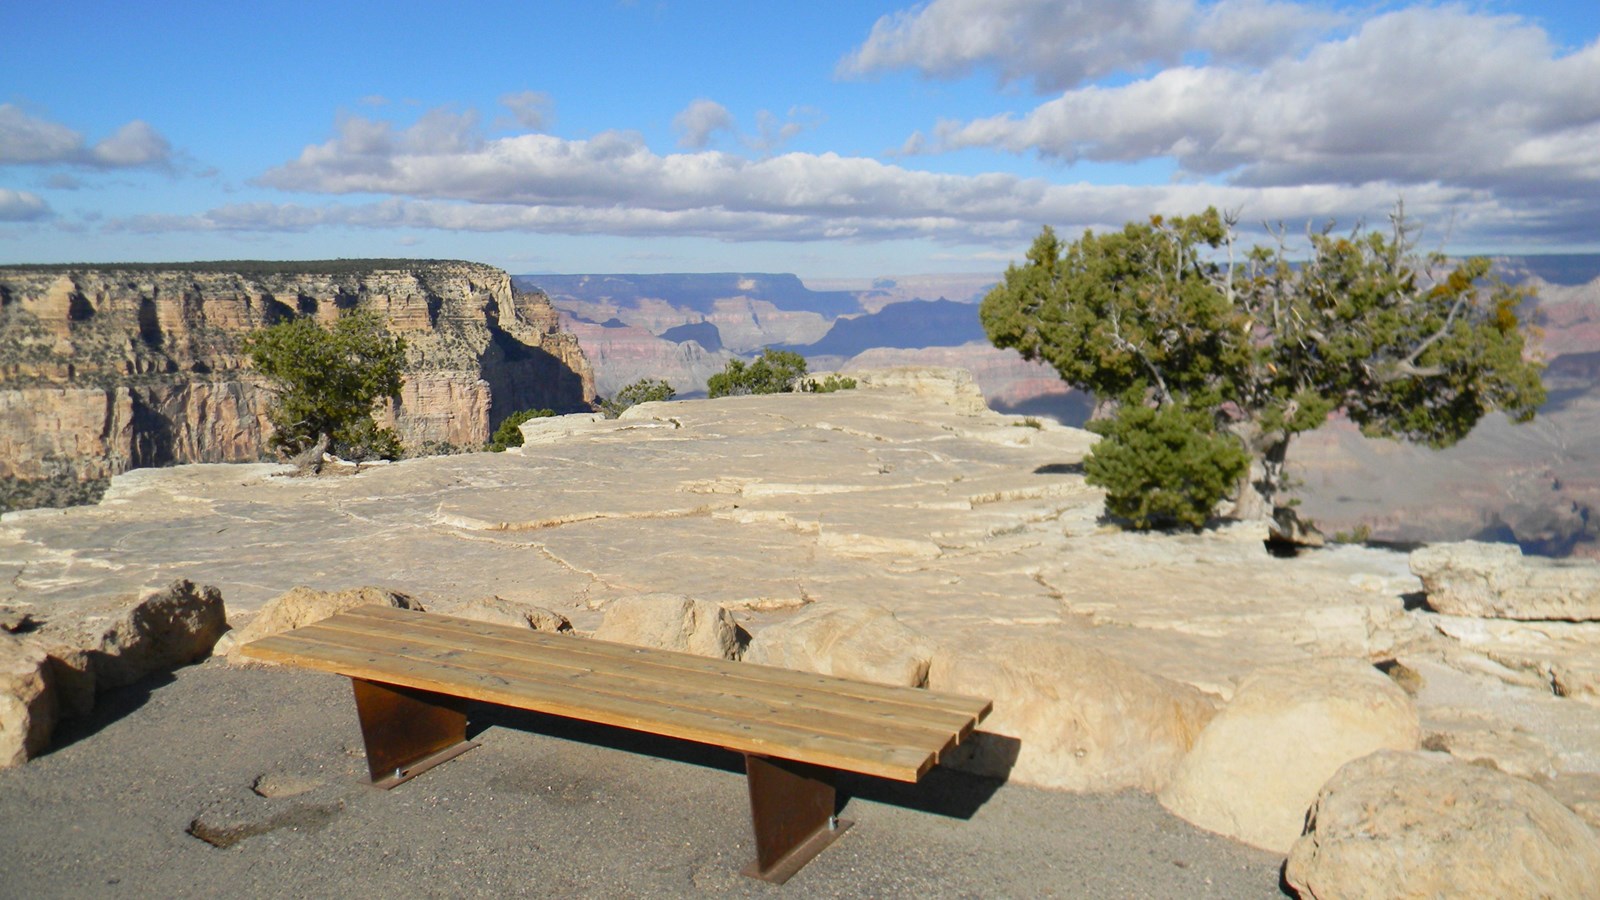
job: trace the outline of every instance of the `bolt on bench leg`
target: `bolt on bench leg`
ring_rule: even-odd
[[[758,859],[742,870],[742,874],[781,885],[854,823],[834,818],[836,796],[833,780],[834,770],[791,761],[746,754],[745,759]]]
[[[451,698],[429,692],[351,678],[372,783],[387,790],[476,746],[465,738],[466,715]]]

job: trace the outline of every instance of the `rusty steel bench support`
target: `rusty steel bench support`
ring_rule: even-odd
[[[466,716],[461,704],[446,695],[351,678],[352,685],[372,783],[381,788],[390,789],[477,746],[465,737]]]
[[[745,753],[746,769],[758,859],[742,870],[742,874],[775,883],[783,883],[854,823],[835,818],[836,800],[833,769]]]
[[[781,885],[854,823],[835,818],[834,769],[745,753],[747,777],[757,858],[741,871],[745,875]],[[389,790],[479,745],[464,736],[467,718],[462,703],[448,695],[351,678],[372,784]]]

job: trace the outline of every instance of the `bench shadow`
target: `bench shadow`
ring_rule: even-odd
[[[743,776],[745,772],[744,754],[706,744],[553,715],[482,703],[467,703],[467,738],[472,739],[494,726],[533,733],[552,738],[645,755]],[[919,782],[912,784],[840,771],[836,784],[836,812],[842,811],[850,799],[855,798],[960,819],[969,819],[1005,784],[1005,776],[980,775],[938,765]],[[999,767],[1008,773],[1020,748],[1020,741],[1010,737],[979,732],[987,768]]]

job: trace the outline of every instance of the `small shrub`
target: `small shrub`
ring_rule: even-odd
[[[803,384],[802,388],[804,392],[813,393],[830,393],[842,390],[851,390],[857,388],[857,383],[855,379],[841,376],[837,374],[829,374],[821,381],[814,379],[807,379]]]
[[[1025,427],[1037,430],[1043,430],[1043,424],[1035,417],[1030,416],[1025,418],[1021,421],[1011,423],[1015,427]]]
[[[1239,481],[1249,468],[1249,457],[1236,439],[1216,432],[1210,416],[1170,405],[1155,409],[1139,405],[1124,405],[1114,417],[1089,423],[1087,427],[1102,437],[1084,461],[1086,482],[1107,490],[1106,508],[1109,514],[1126,519],[1140,531],[1180,524],[1199,530],[1217,505]]]
[[[754,362],[747,363],[739,358],[729,360],[723,372],[712,375],[707,384],[709,398],[746,395],[795,392],[807,372],[807,363],[803,357],[791,351],[774,350],[769,348],[761,353]]]
[[[609,418],[617,418],[624,410],[641,403],[650,402],[669,401],[675,398],[676,392],[672,385],[664,380],[644,378],[621,388],[613,398],[600,400],[599,404],[602,412]]]
[[[519,426],[525,422],[535,418],[550,417],[556,415],[552,409],[541,409],[539,410],[524,410],[512,414],[503,421],[491,437],[486,449],[493,452],[502,452],[511,447],[523,446],[524,439]]]

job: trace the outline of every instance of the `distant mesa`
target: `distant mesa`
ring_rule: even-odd
[[[711,322],[687,323],[668,329],[659,335],[662,339],[680,344],[690,341],[694,341],[707,351],[716,352],[724,349],[719,329]]]

